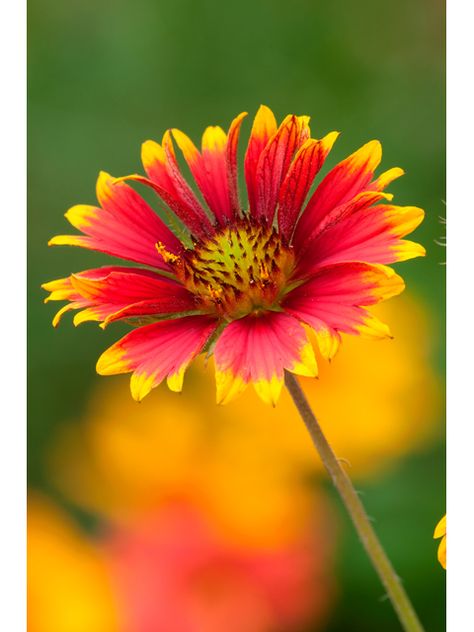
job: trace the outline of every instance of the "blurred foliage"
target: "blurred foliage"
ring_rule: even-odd
[[[334,128],[343,132],[329,159],[330,166],[372,137],[383,141],[385,167],[401,165],[407,174],[391,187],[396,203],[419,205],[428,213],[415,237],[429,250],[426,258],[401,264],[408,291],[420,295],[434,316],[435,370],[444,375],[444,249],[434,243],[446,230],[438,218],[445,215],[444,3],[439,0],[401,0],[396,3],[299,0],[243,0],[223,3],[212,0],[137,0],[133,2],[29,0],[29,36],[29,452],[30,484],[46,490],[45,455],[60,426],[85,410],[89,392],[97,379],[94,369],[97,354],[121,334],[120,325],[104,332],[89,324],[76,331],[66,322],[56,331],[51,327],[52,309],[43,305],[42,282],[106,262],[103,256],[68,248],[48,250],[46,244],[51,235],[63,232],[67,222],[61,216],[75,202],[94,203],[94,182],[100,168],[117,175],[138,171],[140,143],[149,137],[159,139],[166,127],[177,126],[198,139],[205,126],[214,122],[226,127],[235,114],[244,109],[253,114],[260,103],[267,103],[280,117],[289,112],[311,114],[314,133],[319,136]],[[437,565],[431,527],[425,534],[419,524],[435,525],[444,508],[444,455],[442,447],[428,448],[363,487],[377,527],[429,630],[444,630],[444,571]],[[389,632],[398,628],[387,602],[372,603],[366,596],[381,590],[349,526],[345,523],[340,560],[341,595],[330,632]],[[445,424],[441,409],[436,421],[441,431]]]

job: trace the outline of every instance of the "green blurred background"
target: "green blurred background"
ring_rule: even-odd
[[[428,213],[416,237],[428,250],[427,258],[402,264],[407,286],[427,303],[435,323],[435,370],[444,375],[444,250],[434,242],[445,234],[438,217],[445,215],[445,142],[444,3],[439,0],[400,0],[396,3],[298,0],[242,0],[235,2],[180,0],[96,1],[29,0],[29,478],[31,487],[55,495],[54,486],[46,473],[45,460],[52,441],[64,421],[80,415],[97,380],[94,369],[98,353],[119,336],[119,326],[103,332],[90,325],[75,331],[67,322],[56,331],[51,326],[53,307],[44,305],[40,283],[108,261],[104,256],[71,248],[48,249],[46,244],[51,235],[68,232],[62,214],[75,203],[95,203],[94,183],[100,168],[117,175],[140,171],[139,148],[145,138],[160,139],[165,128],[178,126],[197,140],[207,124],[227,125],[243,109],[253,114],[261,102],[270,106],[279,118],[289,112],[311,115],[313,135],[320,136],[335,128],[343,133],[332,153],[340,159],[373,137],[383,141],[384,167],[402,166],[407,174],[390,188],[399,204],[419,205]],[[425,560],[436,553],[431,534],[418,529],[421,523],[434,525],[444,512],[444,446],[439,443],[403,460],[383,476],[363,485],[378,530],[408,588],[428,631],[444,631],[444,571],[435,563],[427,569]],[[343,522],[338,560],[339,598],[327,631],[334,632],[391,632],[399,629],[388,604],[367,597],[383,593],[348,524]],[[443,410],[436,423],[443,427]]]

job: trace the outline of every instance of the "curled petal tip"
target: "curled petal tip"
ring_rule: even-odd
[[[143,177],[138,174],[131,174],[117,178],[113,178],[112,183],[114,185],[122,183],[130,179],[133,179]]]

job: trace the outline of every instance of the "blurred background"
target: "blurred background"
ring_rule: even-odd
[[[130,399],[127,378],[98,378],[94,366],[99,353],[124,333],[120,325],[103,330],[90,323],[75,330],[66,319],[56,331],[50,324],[56,306],[43,305],[42,282],[108,262],[105,256],[72,248],[47,249],[47,239],[66,230],[63,214],[73,203],[95,203],[95,180],[101,168],[117,176],[140,170],[140,143],[149,138],[159,140],[166,127],[180,127],[197,141],[207,124],[224,126],[243,109],[253,115],[260,103],[268,104],[280,119],[288,112],[311,115],[316,138],[334,129],[343,132],[327,162],[330,167],[372,137],[383,141],[383,167],[402,166],[407,174],[390,187],[398,204],[422,206],[428,215],[415,236],[427,249],[427,257],[400,265],[408,290],[377,310],[391,327],[395,340],[375,343],[347,337],[331,366],[320,360],[320,380],[302,382],[337,454],[344,459],[379,534],[424,623],[431,632],[445,630],[444,572],[437,562],[433,531],[445,508],[444,401],[444,350],[445,252],[442,246],[445,186],[444,3],[439,0],[401,0],[396,3],[299,0],[244,0],[221,3],[209,0],[70,1],[30,0],[29,5],[29,574],[29,629],[33,632],[307,632],[396,632],[399,625],[286,395],[275,410],[266,408],[251,391],[227,407],[215,407],[212,367],[199,363],[188,372],[182,396],[158,388],[139,406]],[[250,123],[245,121],[240,145],[243,150]]]

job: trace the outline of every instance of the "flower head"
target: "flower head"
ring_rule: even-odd
[[[244,113],[234,119],[227,134],[219,127],[208,127],[203,134],[201,151],[179,130],[166,131],[161,144],[149,140],[142,146],[142,159],[147,176],[133,175],[118,179],[101,172],[96,186],[99,206],[75,205],[65,217],[83,234],[55,236],[49,243],[81,246],[138,263],[142,268],[112,266],[86,271],[45,284],[50,300],[68,300],[52,321],[56,325],[67,310],[79,310],[73,322],[98,321],[102,327],[121,319],[137,327],[101,355],[96,370],[103,375],[132,372],[131,393],[139,401],[166,378],[171,390],[181,390],[184,373],[190,362],[203,351],[214,354],[218,401],[225,404],[252,382],[262,400],[275,404],[283,384],[284,369],[304,376],[317,376],[317,364],[307,331],[313,331],[323,358],[330,359],[338,349],[341,333],[359,334],[377,338],[390,336],[388,327],[370,314],[367,307],[402,292],[405,283],[387,264],[425,254],[421,245],[402,239],[423,220],[423,211],[415,207],[399,207],[388,203],[393,197],[382,190],[404,171],[394,167],[375,178],[374,173],[381,160],[381,143],[372,140],[333,168],[310,195],[310,189],[339,133],[333,132],[318,140],[311,137],[308,117],[288,115],[279,127],[271,110],[262,105],[254,120],[244,162],[248,204],[240,201],[238,187],[237,146]],[[125,180],[147,185],[157,193],[169,221],[163,221]],[[175,153],[175,143],[180,148],[201,194],[200,200],[182,175]]]
[[[446,514],[439,522],[436,527],[433,536],[434,539],[441,539],[438,549],[438,560],[444,569],[446,569]]]

